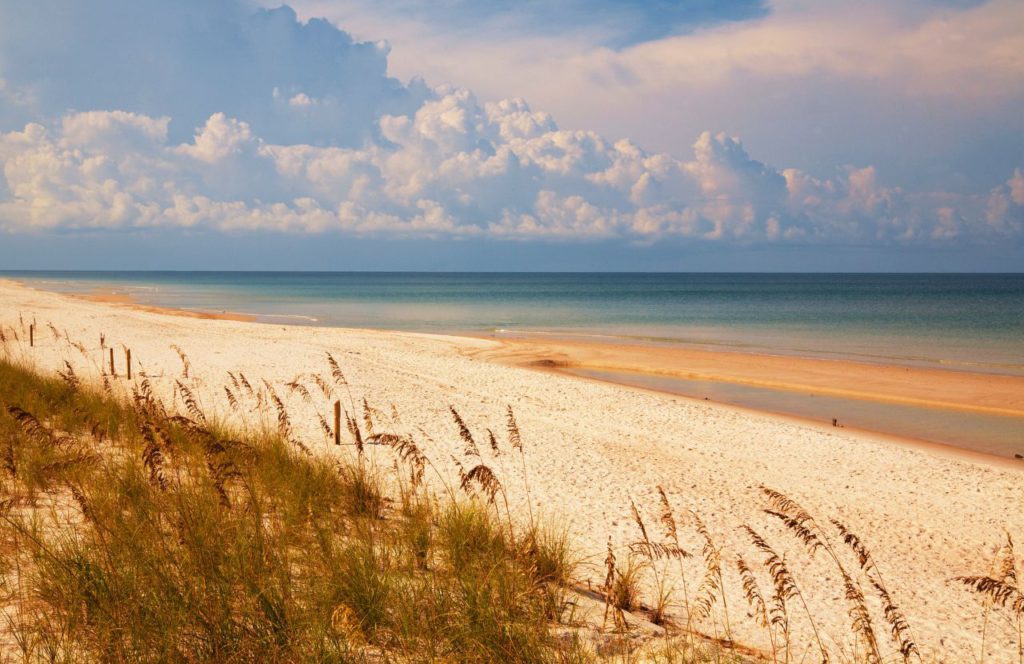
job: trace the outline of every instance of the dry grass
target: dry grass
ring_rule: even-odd
[[[487,502],[436,502],[412,484],[400,510],[385,494],[392,481],[370,463],[337,465],[326,457],[309,457],[288,440],[287,413],[279,416],[278,426],[239,434],[217,424],[183,380],[177,386],[184,414],[175,414],[155,396],[147,380],[136,386],[131,401],[116,400],[72,381],[44,378],[0,361],[1,439],[5,442],[0,537],[0,569],[3,590],[5,655],[23,660],[90,661],[363,661],[369,658],[459,661],[561,661],[562,647],[549,633],[552,606],[547,588],[569,579],[567,540],[532,531],[510,536]],[[366,440],[389,446],[422,477],[423,457],[413,441],[378,431]],[[100,422],[109,434],[99,444],[90,421]]]
[[[442,433],[457,441],[463,455],[440,468],[431,459],[429,433],[404,431],[393,405],[389,414],[352,394],[352,385],[329,353],[326,374],[302,373],[281,387],[231,371],[222,391],[237,427],[229,427],[201,401],[211,395],[180,347],[181,374],[164,380],[174,397],[170,404],[161,401],[143,370],[132,384],[104,375],[91,350],[55,332],[53,337],[93,366],[92,379],[68,358],[54,379],[17,366],[28,345],[24,328],[0,327],[0,607],[0,654],[25,661],[365,661],[588,662],[597,660],[687,662],[761,660],[843,662],[922,661],[922,647],[867,543],[839,519],[817,519],[795,499],[762,486],[765,525],[741,525],[748,550],[724,551],[714,533],[724,526],[685,508],[680,520],[666,491],[659,486],[649,522],[642,505],[628,505],[639,536],[618,551],[609,539],[601,587],[606,627],[628,642],[633,612],[671,630],[658,648],[602,650],[576,635],[571,640],[555,638],[580,567],[567,532],[540,525],[534,518],[524,437],[511,407],[506,410],[503,437],[484,427],[478,436],[454,406],[448,407],[455,429]],[[1007,534],[990,572],[951,579],[980,597],[983,610],[1004,618],[1017,628],[1017,660],[1024,663],[1024,597],[1013,539]],[[335,431],[324,415],[343,391],[350,460],[316,453],[295,424],[312,413],[331,450]],[[762,631],[767,647],[761,652],[734,643],[729,589],[741,592],[750,612],[738,617]],[[505,466],[508,453],[519,456],[528,521],[510,508]],[[839,587],[824,589],[794,552],[786,553],[786,538],[808,559],[822,554],[837,576]],[[822,596],[809,603],[806,591],[820,593],[846,615],[847,634],[823,634]],[[301,397],[300,411],[290,412],[282,394]],[[810,633],[811,643],[794,642],[794,635]],[[447,484],[453,467],[459,480]]]
[[[999,549],[994,573],[986,575],[964,576],[954,577],[954,581],[964,585],[984,600],[985,625],[987,629],[989,614],[996,607],[1009,615],[1003,616],[1014,626],[1017,636],[1017,663],[1024,663],[1024,589],[1020,584],[1019,568],[1011,535],[1006,532],[1004,542]],[[986,632],[982,632],[982,662],[984,660]]]
[[[520,528],[500,500],[502,481],[479,453],[464,479],[467,496],[441,499],[427,490],[423,473],[434,466],[412,435],[384,430],[399,420],[363,405],[370,421],[348,417],[356,454],[351,463],[305,452],[295,433],[294,417],[271,384],[257,390],[242,372],[232,372],[222,390],[234,397],[233,414],[265,403],[277,412],[268,420],[231,429],[202,405],[195,369],[183,358],[181,376],[167,379],[181,412],[159,398],[149,377],[108,382],[108,390],[94,389],[68,366],[53,380],[0,359],[0,439],[4,444],[0,489],[0,659],[24,661],[319,661],[589,662],[607,659],[579,638],[557,639],[552,628],[563,619],[578,564],[567,533],[532,521]],[[617,588],[626,607],[636,604],[636,569],[622,571]],[[391,450],[396,470],[375,463],[382,450]],[[503,455],[501,442],[488,434],[490,455]],[[517,428],[509,447],[522,453],[522,440]]]
[[[764,487],[760,488],[767,503],[764,513],[781,526],[781,532],[792,536],[811,558],[823,551],[839,578],[838,595],[844,600],[847,619],[851,649],[827,644],[843,644],[843,634],[825,634],[820,629],[825,617],[812,611],[793,569],[799,559],[788,557],[749,524],[741,526],[762,564],[753,566],[742,550],[734,557],[739,589],[749,608],[747,618],[764,632],[767,648],[760,657],[773,662],[789,662],[807,657],[808,647],[817,653],[818,662],[854,662],[923,661],[921,646],[893,593],[885,583],[882,570],[866,543],[841,521],[830,519],[827,528],[793,498]],[[731,642],[731,624],[726,610],[721,550],[699,514],[690,513],[693,529],[701,542],[702,577],[691,606],[687,598],[687,625],[683,633],[698,634],[727,645]],[[1000,610],[1017,633],[1016,661],[1024,662],[1024,595],[1019,584],[1018,565],[1011,536],[1007,535],[989,575],[959,576],[952,579],[982,597],[986,610]],[[664,489],[657,487],[661,521],[670,550],[652,539],[638,507],[630,502],[630,511],[641,538],[629,545],[629,552],[643,558],[638,574],[649,577],[650,618],[659,617],[659,597],[665,582],[662,569],[651,565],[675,552],[680,564],[678,578],[685,582],[687,573],[682,564],[680,527]],[[621,605],[613,583],[619,579],[618,555],[609,542],[604,589],[613,605]],[[813,638],[811,643],[793,643],[794,624],[802,621]],[[878,637],[884,624],[892,648],[885,648]],[[871,589],[875,599],[867,598],[864,587]],[[941,646],[932,646],[931,653],[941,653]],[[821,586],[807,578],[811,588]]]

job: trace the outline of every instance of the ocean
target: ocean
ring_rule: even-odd
[[[191,310],[248,314],[262,322],[402,330],[507,337],[548,335],[614,343],[649,344],[922,366],[993,374],[1024,375],[1024,274],[791,274],[537,273],[253,272],[0,272],[37,288],[69,293],[121,293],[143,304]],[[581,375],[827,422],[836,416],[844,425],[920,439],[1008,457],[1024,456],[1024,418],[954,411],[672,378],[579,369]]]
[[[406,330],[443,333],[545,334],[629,342],[690,345],[704,348],[910,364],[1024,376],[1024,274],[796,274],[530,273],[256,272],[5,272],[1,273],[44,289],[66,292],[115,291],[130,295],[141,303],[182,309],[244,313],[266,322]]]

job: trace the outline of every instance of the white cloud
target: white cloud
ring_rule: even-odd
[[[0,131],[0,229],[15,233],[38,230],[188,228],[400,236],[583,240],[612,238],[648,244],[670,236],[712,243],[946,243],[1022,239],[1024,176],[1019,168],[999,185],[974,195],[910,190],[886,184],[874,166],[831,168],[830,178],[753,159],[739,138],[700,130],[686,157],[642,150],[633,140],[610,140],[597,131],[562,129],[548,113],[535,111],[521,98],[482,103],[467,89],[448,86],[430,89],[419,79],[404,85],[388,75],[388,47],[378,42],[360,42],[323,20],[300,22],[288,7],[254,12],[242,2],[136,0],[135,11],[147,20],[125,31],[124,0],[100,0],[87,6],[66,0],[41,0],[17,11],[0,6]],[[502,67],[513,77],[535,77],[551,66],[553,80],[600,80],[605,95],[620,95],[641,108],[640,121],[656,112],[682,116],[674,105],[653,103],[652,89],[672,89],[703,104],[711,88],[739,72],[762,78],[801,76],[817,71],[914,87],[915,94],[946,94],[939,87],[966,79],[985,88],[979,99],[1002,94],[991,86],[1020,87],[1019,36],[1004,23],[1022,10],[1002,0],[961,12],[955,27],[928,13],[908,18],[878,7],[856,12],[834,3],[801,14],[785,2],[770,16],[654,41],[617,52],[602,48],[554,64],[543,52],[518,68]],[[160,66],[145,65],[154,48],[161,52]],[[584,94],[581,102],[605,110]],[[753,108],[766,97],[750,94]]]
[[[84,147],[127,148],[144,146],[150,143],[162,143],[167,140],[169,117],[153,118],[142,115],[120,111],[92,111],[64,116],[62,123],[62,137],[67,144]]]
[[[1022,172],[1020,168],[1016,168],[1013,175],[1007,183],[1010,189],[1012,200],[1018,205],[1024,205],[1024,172]]]
[[[177,149],[182,153],[204,162],[213,163],[223,160],[232,155],[240,154],[247,149],[257,149],[258,142],[254,140],[250,127],[247,123],[232,118],[228,118],[222,113],[216,113],[209,118],[204,126],[196,134],[192,144],[182,145]]]
[[[387,142],[354,148],[278,145],[262,141],[247,123],[218,113],[211,116],[189,143],[174,144],[167,139],[167,120],[118,111],[68,114],[52,129],[36,124],[0,136],[0,148],[8,194],[0,204],[0,219],[7,230],[102,228],[199,227],[229,231],[268,230],[438,237],[475,236],[576,239],[615,238],[646,242],[673,235],[711,242],[943,242],[965,237],[971,240],[1019,239],[1022,231],[1024,177],[1018,169],[1006,183],[981,196],[908,192],[882,185],[874,168],[848,168],[834,179],[821,180],[795,169],[780,170],[751,158],[737,138],[704,132],[694,143],[692,159],[681,161],[664,154],[648,154],[627,141],[610,143],[594,133],[565,131],[518,100],[481,106],[466,90],[442,89],[412,117],[384,116],[380,129]]]
[[[300,92],[289,99],[289,105],[296,108],[300,108],[312,106],[316,104],[316,100],[303,93]]]
[[[685,80],[689,86],[702,86],[733,78],[740,72],[758,77],[793,78],[824,71],[847,79],[884,81],[914,93],[953,98],[968,94],[976,101],[1019,91],[1024,70],[1024,37],[1018,27],[1024,22],[1024,5],[1014,0],[993,0],[968,9],[924,12],[908,17],[897,3],[775,2],[774,13],[762,19],[725,25],[716,28],[642,44],[621,53],[606,51],[604,61],[594,60],[592,67],[626,66],[641,78],[657,77],[664,83]]]
[[[1018,0],[955,2],[869,0],[865,2],[771,0],[763,17],[689,29],[618,50],[605,47],[598,33],[565,25],[556,35],[482,23],[469,30],[396,13],[392,4],[330,0],[297,0],[302,15],[326,15],[366,35],[388,35],[393,45],[389,70],[399,76],[423,75],[435,82],[452,82],[475,91],[482,100],[519,95],[556,116],[563,126],[591,128],[606,136],[627,136],[640,145],[684,158],[694,137],[709,127],[738,133],[773,162],[791,164],[824,176],[845,162],[879,164],[893,180],[916,188],[969,186],[980,192],[1017,165],[1024,146],[1024,30],[1024,4]],[[1003,138],[996,143],[994,127]]]

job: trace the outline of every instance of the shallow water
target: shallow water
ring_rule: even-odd
[[[126,293],[147,305],[254,314],[261,321],[441,332],[483,332],[569,335],[597,340],[616,340],[907,364],[1024,376],[1024,275],[730,274],[521,273],[46,272],[7,272],[9,276],[44,289],[80,293],[99,289]]]
[[[816,394],[808,394],[721,382],[693,380],[628,372],[619,372],[573,368],[566,371],[575,375],[740,406],[801,417],[827,424],[835,418],[839,425],[913,438],[1006,457],[1024,454],[1024,418],[856,399]]]

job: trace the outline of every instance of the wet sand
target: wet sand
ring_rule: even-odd
[[[839,360],[832,360],[776,355],[705,350],[674,346],[598,343],[546,338],[494,338],[497,347],[476,353],[478,357],[513,365],[551,370],[586,369],[616,372],[633,372],[698,381],[724,382],[805,394],[816,394],[1019,417],[1024,417],[1024,377]]]
[[[477,357],[510,365],[723,403],[742,408],[801,419],[810,424],[826,424],[889,437],[904,444],[923,444],[978,456],[995,456],[1024,464],[1024,377],[884,364],[742,352],[717,351],[665,345],[590,342],[567,338],[519,336],[495,339],[501,345],[478,353]]]
[[[88,301],[122,306],[141,311],[209,320],[228,320],[242,322],[254,322],[258,319],[255,315],[223,311],[199,311],[149,305],[143,304],[130,295],[119,292],[103,290],[98,290],[92,293],[76,294],[67,294],[71,297]]]

